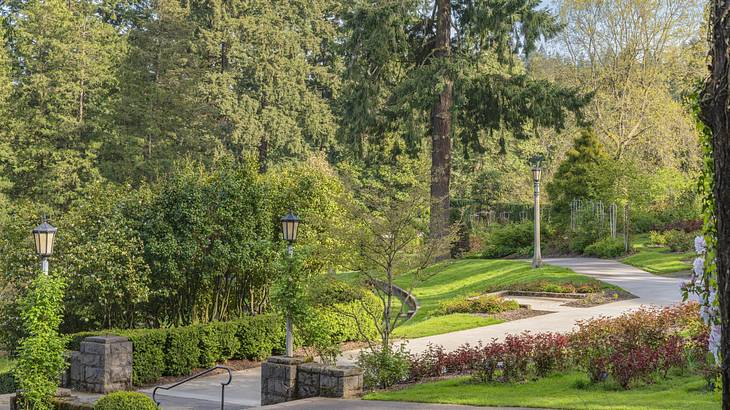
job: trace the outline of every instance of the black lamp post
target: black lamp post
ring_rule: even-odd
[[[41,259],[41,267],[44,274],[48,274],[48,258],[52,255],[53,251],[54,241],[57,230],[58,229],[48,223],[46,217],[43,217],[42,222],[40,225],[33,229],[32,233],[33,233],[36,250],[37,253]]]
[[[287,252],[290,259],[293,255],[293,245],[296,240],[298,231],[298,225],[302,221],[290,210],[288,215],[281,218],[282,231],[284,240],[288,241]],[[289,311],[286,314],[286,356],[293,357],[293,334],[291,317]]]
[[[540,229],[541,220],[540,205],[540,181],[542,169],[540,167],[540,163],[537,159],[533,164],[532,171],[534,186],[534,248],[532,265],[534,269],[542,266]]]

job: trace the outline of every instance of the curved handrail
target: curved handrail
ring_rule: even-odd
[[[417,312],[420,308],[419,302],[413,294],[394,284],[393,283],[391,288],[394,296],[395,296],[405,305],[410,309],[406,313],[406,321],[410,320]],[[369,282],[384,292],[387,292],[388,285],[387,282],[377,279],[373,279]]]
[[[230,368],[223,366],[218,365],[214,367],[197,374],[189,377],[170,386],[165,387],[163,386],[158,386],[154,388],[152,396],[153,401],[156,403],[157,407],[159,407],[161,403],[156,400],[156,395],[158,390],[170,390],[183,384],[208,374],[218,369],[225,369],[228,373],[228,380],[224,382],[221,382],[221,410],[224,410],[225,390],[225,386],[229,385],[232,381],[232,372]]]

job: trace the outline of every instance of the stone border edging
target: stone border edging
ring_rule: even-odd
[[[591,293],[565,293],[551,292],[529,291],[523,291],[508,290],[504,291],[500,291],[487,294],[489,295],[502,297],[503,296],[516,296],[539,297],[547,297],[569,299],[583,299],[587,297]]]

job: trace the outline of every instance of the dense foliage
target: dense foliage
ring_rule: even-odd
[[[64,331],[76,331],[109,328],[156,327],[233,319],[270,310],[270,290],[283,270],[280,261],[285,248],[279,239],[278,219],[292,205],[306,223],[298,242],[303,254],[302,270],[317,272],[338,262],[333,250],[337,243],[330,231],[342,223],[338,201],[343,189],[325,163],[315,158],[308,163],[282,168],[276,176],[264,179],[249,165],[238,166],[225,162],[209,170],[194,164],[182,164],[162,180],[133,190],[101,182],[85,187],[83,199],[75,200],[70,211],[53,220],[60,232],[51,268],[66,280],[68,285],[64,300]],[[17,298],[24,294],[37,262],[28,230],[34,223],[35,211],[31,211],[32,204],[20,203],[7,209],[9,217],[0,219],[1,274],[6,284],[0,306],[3,311],[2,339],[11,349],[23,334],[18,319]]]
[[[61,374],[66,366],[65,351],[65,338],[59,334],[58,330],[62,317],[63,281],[55,277],[41,274],[30,284],[30,289],[21,302],[21,315],[26,335],[20,342],[18,349],[18,361],[13,371],[18,386],[22,393],[19,398],[21,408],[26,409],[48,410],[52,409],[51,400],[56,392]]]
[[[104,396],[97,401],[94,405],[94,410],[154,410],[158,408],[154,401],[145,394],[136,392],[115,392]]]
[[[500,297],[488,295],[480,295],[475,297],[458,298],[445,301],[441,303],[439,313],[445,314],[460,313],[498,313],[506,311],[518,309],[520,304],[513,300],[506,300]]]

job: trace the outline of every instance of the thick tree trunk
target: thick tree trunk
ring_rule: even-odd
[[[718,290],[721,318],[723,324],[721,342],[723,397],[723,409],[730,410],[730,326],[726,326],[730,321],[730,151],[730,103],[728,89],[728,76],[730,69],[728,57],[730,37],[730,0],[714,0],[712,4],[711,31],[711,75],[706,84],[701,100],[703,120],[713,131],[714,180],[714,192],[716,204],[717,228],[718,232],[717,257]]]
[[[432,126],[432,154],[431,177],[431,210],[430,221],[431,237],[436,238],[443,238],[447,233],[449,224],[450,204],[449,190],[450,186],[451,158],[451,110],[453,103],[453,82],[448,76],[443,80],[444,84],[438,99],[432,108],[431,116]],[[437,21],[435,51],[436,64],[442,64],[449,61],[450,53],[451,5],[449,0],[437,0]]]

